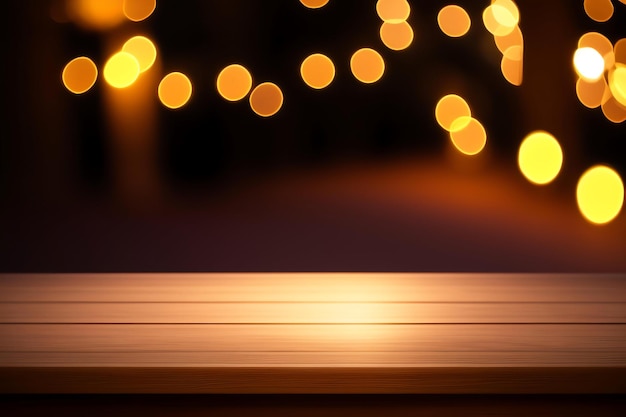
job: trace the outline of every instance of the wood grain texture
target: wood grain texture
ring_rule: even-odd
[[[221,303],[199,302],[186,303],[166,302],[42,302],[6,303],[0,303],[0,323],[66,324],[106,324],[110,323],[125,324],[143,323],[150,324],[274,324],[278,323],[291,324],[317,323],[322,324],[457,324],[492,323],[496,320],[501,323],[626,323],[626,303],[577,303],[535,302],[515,303],[500,302],[446,303],[435,302],[421,303],[372,303],[310,302],[295,303],[291,302],[263,303],[245,302]]]
[[[250,273],[164,273],[130,274],[0,274],[0,302],[360,302],[551,302],[626,302],[626,274],[560,274],[448,273]]]
[[[0,393],[118,392],[123,393],[374,393],[626,393],[626,275],[569,274],[264,274],[44,274],[0,275]]]

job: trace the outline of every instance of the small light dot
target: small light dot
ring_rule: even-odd
[[[380,37],[385,46],[392,50],[399,51],[408,48],[411,44],[414,38],[414,33],[412,27],[405,21],[398,23],[383,22],[380,29]]]
[[[269,82],[265,82],[255,87],[250,96],[250,105],[253,111],[258,115],[264,117],[269,117],[275,115],[281,108],[283,104],[283,95],[281,90],[276,84]]]
[[[354,53],[351,58],[350,63],[351,70],[356,79],[364,83],[370,84],[376,82],[383,76],[385,68],[385,64],[381,55],[376,51],[370,48],[362,48]]]
[[[382,21],[392,23],[399,23],[408,19],[411,9],[407,0],[378,0],[376,6],[377,13]]]
[[[302,63],[300,69],[300,73],[303,80],[309,87],[316,89],[322,89],[331,84],[335,76],[335,67],[331,59],[324,55],[319,53],[308,56]]]
[[[614,7],[611,0],[585,0],[583,5],[586,13],[590,18],[598,22],[605,22],[609,20],[613,15],[614,11]]]
[[[469,30],[471,26],[471,20],[467,12],[461,7],[457,5],[448,5],[441,9],[438,14],[437,19],[440,30],[449,37],[460,37],[466,34]]]
[[[563,153],[560,144],[553,136],[546,132],[540,131],[530,133],[524,140],[520,146],[518,154],[518,166],[525,177],[531,182],[540,185],[548,184],[554,180],[559,173],[561,169],[563,161]]]
[[[463,117],[467,118],[471,117],[471,109],[465,100],[461,97],[455,94],[450,94],[441,98],[438,102],[435,109],[435,114],[436,120],[441,127],[447,131],[451,131],[453,123],[458,119]],[[466,120],[469,122],[469,119],[463,119]]]
[[[313,9],[317,9],[322,7],[326,5],[329,1],[330,0],[300,0],[301,4],[302,4],[308,8]]]
[[[98,71],[94,62],[89,57],[77,57],[69,62],[64,68],[62,75],[62,81],[66,88],[71,92],[75,94],[82,94],[90,90],[97,80]]]
[[[450,137],[455,147],[463,154],[471,156],[478,154],[485,148],[487,136],[486,137],[486,132],[482,124],[477,120],[471,117],[464,116],[459,118],[458,118],[452,123],[450,131]]]
[[[579,48],[575,52],[573,61],[575,70],[580,77],[588,81],[594,81],[599,79],[603,75],[605,67],[605,63],[601,54],[593,48],[587,47]]]
[[[138,61],[131,53],[121,51],[115,54],[108,60],[104,67],[103,74],[104,78],[108,84],[115,88],[126,88],[133,84],[137,79],[140,73],[140,66]]]
[[[166,75],[161,81],[158,87],[158,96],[163,105],[171,109],[177,109],[187,104],[192,94],[192,85],[190,80],[185,74],[178,72],[173,72]]]
[[[624,198],[624,186],[619,174],[612,169],[606,166],[598,165],[587,170],[580,178],[577,187],[577,200],[580,211],[587,220],[595,224],[605,224],[615,219],[622,209]]]
[[[136,36],[129,39],[122,47],[122,51],[127,52],[134,56],[137,60],[140,66],[140,72],[144,72],[151,68],[156,60],[157,52],[155,45],[151,40],[143,36]]]
[[[148,18],[154,11],[156,7],[156,0],[124,0],[123,9],[124,15],[130,20],[135,22],[139,22],[144,20]]]

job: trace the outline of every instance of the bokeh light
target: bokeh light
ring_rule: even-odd
[[[307,57],[302,63],[300,69],[300,73],[303,80],[309,87],[316,89],[322,89],[331,84],[335,76],[335,66],[330,58],[320,53],[316,53]]]
[[[518,154],[518,166],[525,177],[531,182],[540,185],[548,184],[554,180],[559,173],[561,169],[563,161],[563,153],[559,142],[549,133],[542,131],[537,131],[529,134],[521,143]]]
[[[592,109],[599,107],[611,97],[611,93],[605,80],[602,76],[598,81],[587,81],[581,78],[579,78],[576,84],[576,91],[579,101],[585,106]]]
[[[144,36],[136,36],[129,39],[122,47],[122,51],[129,53],[137,59],[140,67],[140,72],[144,72],[151,68],[156,60],[157,52],[155,45],[150,39]]]
[[[96,65],[89,57],[77,57],[70,61],[64,68],[62,74],[62,80],[65,87],[71,92],[75,94],[82,94],[90,90],[97,80],[98,72]]]
[[[265,82],[255,87],[250,96],[250,105],[253,111],[258,115],[264,117],[269,117],[275,115],[281,108],[283,104],[283,94],[280,88],[276,84],[269,82]]]
[[[471,117],[471,109],[467,102],[461,97],[455,94],[450,94],[441,98],[438,102],[435,109],[435,114],[436,120],[441,127],[447,131],[451,131],[453,123],[460,118],[465,118],[461,120],[469,122],[467,118]],[[457,123],[457,129],[459,126]]]
[[[67,7],[68,14],[72,20],[84,28],[94,30],[100,30],[102,31],[110,29],[118,25],[124,21],[123,4],[123,0],[68,0]]]
[[[522,46],[516,45],[508,48],[503,54],[501,65],[501,72],[506,80],[513,85],[520,86],[523,80],[523,50]]]
[[[510,48],[516,46],[523,47],[523,36],[520,28],[516,25],[515,27],[509,34],[501,36],[494,36],[494,40],[497,48],[503,54]]]
[[[450,137],[455,147],[463,154],[472,156],[481,152],[486,144],[487,137],[485,129],[479,121],[471,117],[465,116],[458,118],[452,123],[450,131]]]
[[[373,83],[379,80],[383,76],[385,69],[385,64],[381,55],[376,51],[370,48],[361,48],[352,55],[350,62],[351,71],[356,79],[364,83]]]
[[[219,74],[216,81],[218,93],[225,99],[229,101],[238,101],[247,96],[252,86],[252,77],[249,71],[243,66],[239,64],[231,64],[224,68]]]
[[[601,54],[593,48],[587,47],[579,48],[575,51],[573,61],[575,70],[580,77],[588,81],[594,81],[603,76],[605,68],[605,63]]]
[[[607,120],[617,124],[626,121],[626,106],[621,105],[612,95],[601,106],[602,111]]]
[[[158,87],[158,96],[163,105],[171,109],[177,109],[183,107],[190,100],[192,93],[192,83],[186,75],[180,72],[173,72],[166,75],[161,81]]]
[[[115,54],[108,60],[104,67],[103,75],[106,82],[113,87],[118,88],[126,88],[133,84],[137,79],[140,73],[140,65],[137,59],[131,53],[121,51]]]
[[[578,182],[576,195],[579,209],[586,219],[595,224],[605,224],[615,219],[622,209],[624,198],[624,188],[623,183],[618,173],[611,168],[603,165],[598,165],[587,170],[581,177]]]
[[[414,33],[412,27],[405,21],[398,23],[383,22],[380,29],[380,37],[384,45],[391,50],[399,51],[408,48],[411,44],[414,38]]]
[[[615,57],[613,45],[609,39],[601,33],[595,32],[588,32],[580,37],[578,43],[578,48],[582,48],[587,47],[595,49],[603,58],[605,62],[605,70],[612,68],[615,63]]]
[[[378,0],[376,4],[376,12],[382,21],[392,23],[399,23],[408,19],[411,9],[410,4],[405,0]]]
[[[614,53],[615,61],[616,63],[620,63],[626,65],[626,38],[622,38],[615,43],[614,48]]]
[[[460,37],[466,34],[469,30],[471,26],[471,19],[467,12],[461,7],[457,5],[449,5],[442,8],[438,13],[437,20],[440,30],[449,37]]]
[[[326,5],[329,1],[330,0],[300,0],[301,4],[302,4],[308,8],[313,9],[321,8],[322,7]]]
[[[156,0],[123,0],[123,12],[127,19],[135,22],[139,22],[144,20],[148,18],[154,11],[156,7]]]
[[[496,0],[483,11],[483,22],[486,29],[494,36],[505,36],[511,33],[519,23],[520,18],[519,11],[515,3],[510,0]]]
[[[611,0],[584,0],[584,9],[587,15],[593,20],[600,22],[605,22],[609,20],[613,15],[614,11],[614,7]]]
[[[610,90],[613,96],[618,103],[626,107],[626,65],[616,64],[618,65],[609,72],[608,82]]]

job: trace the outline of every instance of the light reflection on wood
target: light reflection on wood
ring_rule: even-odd
[[[0,275],[0,375],[10,382],[0,383],[0,392],[156,392],[332,392],[334,376],[347,372],[340,392],[432,392],[418,380],[428,374],[444,392],[483,392],[485,378],[517,377],[507,389],[494,385],[489,392],[519,392],[528,390],[528,377],[544,381],[532,392],[554,392],[550,381],[569,381],[571,371],[580,373],[576,389],[594,387],[604,393],[624,389],[608,380],[597,386],[587,380],[626,368],[626,276],[619,274],[388,274],[334,273],[224,274],[42,274]],[[201,385],[166,382],[183,377],[193,370],[203,372]],[[293,386],[273,382],[280,374],[258,375],[271,369],[292,372]],[[167,369],[157,385],[145,389],[144,372]],[[390,388],[386,368],[415,373],[409,379],[394,377]],[[312,369],[319,370],[323,388],[304,375]],[[465,388],[449,388],[465,377]],[[529,368],[529,374],[518,375],[514,369]],[[467,369],[483,371],[468,378]],[[95,385],[82,385],[94,378],[101,382]],[[251,369],[257,370],[253,381],[249,380]]]

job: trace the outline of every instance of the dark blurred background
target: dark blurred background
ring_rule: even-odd
[[[413,2],[409,20],[416,38],[407,51],[389,51],[380,40],[375,1],[333,0],[319,10],[306,9],[298,0],[158,1],[154,15],[140,23],[127,22],[106,31],[90,30],[65,20],[58,12],[61,0],[3,2],[2,69],[3,126],[0,137],[0,272],[165,271],[626,271],[626,222],[623,213],[608,226],[592,226],[578,213],[575,197],[576,182],[584,169],[599,163],[611,165],[624,177],[626,126],[607,122],[599,109],[586,109],[576,98],[572,55],[583,32],[600,31],[614,42],[626,36],[626,6],[615,1],[615,14],[608,23],[596,23],[586,16],[581,2],[528,0],[518,2],[524,39],[524,82],[520,88],[508,84],[500,73],[500,56],[480,17],[489,2],[459,1],[473,19],[469,34],[457,40],[447,37],[437,28],[436,15],[447,1]],[[158,74],[130,93],[114,91],[100,78],[93,89],[79,97],[66,91],[59,76],[66,62],[79,55],[90,56],[101,68],[112,51],[136,33],[150,36],[159,48]],[[284,90],[284,107],[268,120],[254,115],[246,101],[229,103],[219,97],[214,84],[219,70],[236,61],[250,69],[255,82],[274,81]],[[477,157],[462,157],[452,150],[447,135],[433,119],[437,99],[450,92],[464,96],[488,132],[487,148]],[[563,169],[554,183],[541,187],[532,185],[517,171],[517,148],[526,134],[539,128],[557,136],[566,154]],[[194,83],[194,94],[186,107],[172,112],[159,104],[155,90],[161,75],[171,71],[184,71]],[[338,72],[333,83],[322,91],[311,90],[299,77],[300,62],[314,51],[331,56]],[[350,74],[349,59],[353,51],[366,46],[380,51],[386,62],[385,76],[372,86],[360,83]]]

